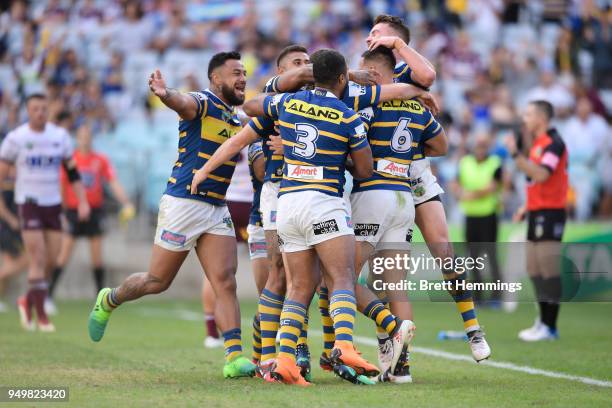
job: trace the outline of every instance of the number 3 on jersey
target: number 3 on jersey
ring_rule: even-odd
[[[304,158],[312,158],[316,153],[316,145],[315,143],[319,136],[318,130],[315,126],[305,123],[295,123],[296,141],[296,145],[293,146],[293,153]]]
[[[392,150],[399,153],[403,153],[408,151],[411,149],[412,141],[412,135],[410,130],[408,126],[412,118],[400,118],[393,134],[391,142],[391,146]]]

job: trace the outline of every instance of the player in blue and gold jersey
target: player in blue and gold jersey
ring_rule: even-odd
[[[311,55],[316,89],[300,91],[294,94],[262,95],[245,103],[244,111],[251,116],[266,115],[278,121],[284,148],[284,169],[279,191],[277,222],[279,235],[288,269],[289,288],[280,319],[280,349],[272,375],[279,380],[290,384],[306,385],[296,364],[295,347],[304,322],[307,307],[319,282],[318,261],[322,263],[324,278],[331,288],[330,308],[336,336],[332,358],[335,364],[349,366],[360,374],[375,375],[379,369],[363,359],[355,350],[352,337],[356,306],[354,291],[354,236],[346,203],[342,197],[346,157],[350,155],[354,165],[353,174],[357,177],[369,177],[372,172],[371,152],[366,139],[364,126],[357,114],[338,99],[344,91],[348,81],[348,71],[343,56],[334,50],[321,50]]]
[[[430,155],[441,155],[446,153],[447,144],[442,127],[438,124],[429,110],[425,109],[416,99],[382,102],[359,112],[364,122],[369,127],[368,139],[372,149],[374,164],[374,174],[369,179],[354,180],[351,202],[354,226],[357,243],[356,270],[360,270],[370,257],[376,252],[376,257],[391,258],[408,254],[412,226],[414,222],[414,206],[409,177],[410,164],[415,158],[423,155],[426,148]],[[384,298],[390,303],[397,320],[393,322],[388,315],[387,307],[366,287],[358,285],[356,290],[359,310],[377,322],[377,336],[379,340],[379,361],[384,375],[380,378],[401,382],[411,382],[408,363],[408,344],[414,332],[412,311],[405,291],[386,291]],[[381,73],[382,83],[392,83],[395,58],[391,50],[383,47],[363,53],[361,65]],[[379,278],[388,283],[398,283],[406,279],[406,271],[387,268]],[[397,327],[391,332],[389,324]],[[400,341],[402,335],[407,338]]]
[[[229,212],[223,200],[236,163],[235,159],[227,161],[212,174],[207,181],[194,190],[191,185],[193,173],[204,164],[220,145],[241,129],[234,107],[243,103],[246,83],[246,73],[238,52],[222,52],[213,56],[207,69],[211,87],[203,91],[184,94],[167,87],[159,69],[150,75],[149,88],[168,107],[179,114],[179,142],[178,159],[175,164],[165,192],[160,202],[158,222],[149,271],[131,275],[119,286],[113,289],[106,288],[100,291],[89,321],[89,335],[95,341],[101,340],[112,311],[124,302],[134,300],[146,295],[161,293],[169,287],[191,249],[196,247],[196,253],[216,295],[216,322],[223,332],[226,362],[223,371],[224,377],[252,376],[256,366],[242,355],[239,303],[237,299],[235,275],[237,266],[236,239]]]
[[[415,206],[415,220],[433,256],[440,258],[454,257],[452,246],[449,245],[449,236],[445,213],[440,196],[443,192],[431,170],[429,159],[425,157],[411,163],[411,184]],[[408,45],[410,40],[410,30],[398,16],[381,15],[376,18],[366,42],[370,50],[383,46],[393,50],[395,57],[402,61],[395,67],[394,81],[407,83],[427,88],[432,85],[436,77],[435,69],[429,61]],[[486,359],[490,356],[491,351],[481,329],[477,318],[471,291],[458,290],[450,293],[462,318],[465,331],[469,340],[469,344],[473,357],[477,362]],[[443,273],[445,281],[452,282],[465,279],[463,275],[446,269]]]

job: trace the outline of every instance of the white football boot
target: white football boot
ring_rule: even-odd
[[[479,362],[489,358],[491,354],[491,350],[484,336],[484,333],[480,330],[474,330],[468,334],[468,340],[474,361]]]

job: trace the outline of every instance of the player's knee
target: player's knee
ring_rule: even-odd
[[[235,294],[237,289],[236,279],[234,273],[230,273],[229,271],[216,279],[210,281],[217,296],[218,297],[224,294]]]
[[[158,294],[163,292],[167,290],[170,286],[172,281],[168,279],[160,279],[151,275],[147,275],[145,279],[146,279],[146,286],[148,294]]]

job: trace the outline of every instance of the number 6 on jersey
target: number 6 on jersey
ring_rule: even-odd
[[[411,149],[412,141],[412,134],[409,128],[409,124],[412,118],[404,118],[399,118],[398,124],[393,134],[391,142],[391,147],[393,151],[401,153],[409,151]]]

